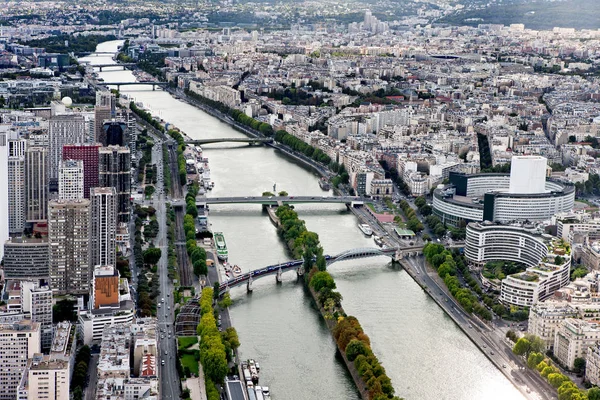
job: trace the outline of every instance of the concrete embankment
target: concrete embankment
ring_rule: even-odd
[[[276,215],[276,213],[277,207],[268,207],[268,206],[264,208],[266,208],[269,218],[273,224],[277,227],[280,227],[281,224],[279,219]]]

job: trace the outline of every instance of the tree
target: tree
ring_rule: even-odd
[[[316,292],[320,292],[323,289],[330,289],[332,290],[336,288],[336,285],[334,280],[329,273],[324,271],[321,271],[314,274],[310,281],[310,285]]]
[[[530,353],[528,358],[527,360],[527,364],[530,369],[535,369],[539,363],[543,361],[545,356],[541,353],[535,352],[531,352],[533,353]]]
[[[219,289],[220,285],[219,282],[214,282],[213,287],[213,298],[214,300],[218,300],[219,296]]]
[[[531,348],[531,344],[530,341],[525,338],[521,338],[519,339],[518,339],[513,348],[513,353],[519,356],[523,356],[528,357]]]
[[[77,314],[75,310],[76,304],[76,300],[64,299],[57,302],[53,307],[53,323],[56,323],[64,321],[77,322]]]
[[[574,368],[575,372],[579,374],[584,372],[586,365],[586,360],[583,358],[579,357],[574,359]]]
[[[527,334],[524,336],[530,343],[530,352],[534,352],[543,353],[546,351],[546,346],[543,340],[537,336],[531,334]]]
[[[600,388],[596,387],[592,387],[594,388],[590,388],[587,393],[588,397],[588,400],[600,400]]]
[[[349,361],[353,361],[360,355],[365,355],[365,356],[369,355],[370,351],[368,347],[363,341],[356,339],[352,339],[346,347],[346,355]]]
[[[223,295],[223,299],[219,302],[219,307],[224,308],[229,308],[233,303],[233,302],[228,291]]]
[[[566,381],[570,379],[559,373],[550,373],[547,377],[548,382],[549,382],[553,387],[558,388]]]
[[[144,263],[153,265],[157,264],[161,257],[161,249],[155,247],[151,247],[149,248],[143,252]]]
[[[284,191],[280,191],[278,194],[278,196],[282,197],[286,197],[288,196],[288,192]]]

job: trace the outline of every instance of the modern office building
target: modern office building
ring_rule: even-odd
[[[49,259],[51,282],[51,289],[58,294],[84,294],[89,292],[91,274],[89,266],[90,224],[90,201],[86,198],[76,200],[58,200],[49,202],[48,209],[48,225]]]
[[[92,188],[90,193],[91,207],[90,238],[90,265],[93,267],[99,265],[105,265],[116,266],[116,245],[117,221],[118,217],[117,210],[117,195],[114,187],[99,187]]]
[[[47,220],[48,186],[48,150],[43,147],[36,147],[29,147],[26,151],[25,179],[26,201],[26,222],[37,222]]]
[[[49,161],[48,172],[50,185],[56,185],[58,180],[59,168],[62,157],[63,146],[66,144],[79,143],[85,143],[87,134],[87,128],[85,120],[83,116],[74,114],[52,116],[49,120]]]
[[[100,143],[86,144],[68,144],[63,147],[63,160],[71,159],[74,160],[83,160],[84,186],[84,198],[90,198],[90,189],[93,187],[98,187],[99,177],[99,149],[102,147]]]
[[[129,220],[131,189],[131,155],[128,148],[120,146],[110,146],[100,148],[99,153],[99,187],[115,187],[118,198],[117,202],[119,222],[126,222]]]
[[[102,105],[97,105],[94,107],[95,119],[95,141],[104,145],[106,144],[106,133],[103,128],[105,121],[109,121],[113,115],[110,106]]]
[[[110,146],[114,145],[119,146],[126,146],[126,132],[128,128],[126,123],[124,121],[112,119],[104,122],[103,127],[103,133],[102,137],[105,138],[105,142],[101,142],[105,146]]]
[[[41,351],[40,344],[40,324],[29,320],[23,320],[16,323],[4,324],[0,324],[0,400],[12,400],[16,399],[22,376],[26,369],[28,360]]]
[[[50,277],[48,258],[48,251],[49,247],[47,238],[12,237],[4,243],[4,275],[5,279],[27,280],[32,279],[42,279]]]
[[[469,175],[451,172],[449,176],[450,184],[441,186],[434,190],[433,199],[433,213],[445,223],[455,226],[461,222],[484,221],[508,222],[515,221],[541,221],[551,219],[555,213],[570,211],[574,206],[575,190],[574,186],[551,180],[546,180],[544,158],[537,156],[519,156],[511,166],[511,174],[477,174]],[[520,173],[522,168],[530,168],[526,176]]]
[[[84,198],[84,168],[82,160],[64,160],[60,162],[59,173],[59,199],[64,200],[75,200]]]
[[[25,192],[26,188],[25,173],[25,154],[27,146],[27,140],[23,139],[10,139],[8,142],[8,178],[9,232],[11,234],[21,234],[25,228],[26,209],[25,207],[26,203]]]
[[[50,356],[41,354],[36,354],[29,360],[27,368],[20,383],[18,400],[70,400],[70,362],[60,359],[55,359]]]

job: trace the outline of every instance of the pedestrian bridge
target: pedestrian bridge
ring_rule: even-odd
[[[227,142],[236,143],[248,143],[251,145],[255,145],[265,143],[272,143],[274,139],[270,138],[214,138],[212,139],[208,138],[206,139],[192,140],[184,142],[187,144],[195,144],[202,145],[206,144]]]
[[[240,197],[224,197],[204,198],[196,201],[197,206],[202,207],[208,204],[256,204],[277,206],[284,204],[315,203],[333,203],[344,204],[361,205],[364,203],[365,199],[359,196],[267,196],[248,196]]]
[[[280,282],[282,274],[286,272],[295,271],[299,276],[304,274],[303,259],[298,260],[294,260],[279,264],[269,266],[244,273],[237,277],[233,277],[220,284],[219,289],[219,295],[221,296],[231,288],[246,285],[249,292],[252,291],[252,282],[257,279],[275,275],[278,282]],[[421,254],[423,248],[422,245],[398,249],[394,248],[358,248],[345,251],[334,256],[326,255],[324,256],[328,265],[341,261],[382,256],[389,256],[393,261],[397,261],[405,256],[415,256]]]

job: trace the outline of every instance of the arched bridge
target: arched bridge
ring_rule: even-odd
[[[300,275],[304,274],[303,259],[299,260],[294,260],[279,264],[269,266],[244,273],[237,277],[233,277],[222,283],[219,287],[219,295],[221,296],[231,288],[243,285],[247,285],[248,291],[252,291],[252,281],[268,276],[276,275],[277,281],[281,281],[281,276],[284,272],[295,271]],[[389,256],[394,262],[405,255],[417,255],[422,249],[422,247],[413,247],[401,249],[391,248],[358,248],[345,251],[334,256],[326,255],[324,256],[328,265],[341,261],[355,259],[366,258],[380,256]]]
[[[274,138],[215,138],[213,139],[203,139],[187,141],[184,143],[189,144],[196,144],[201,145],[206,144],[226,142],[241,143],[259,144],[266,143],[272,143]]]

